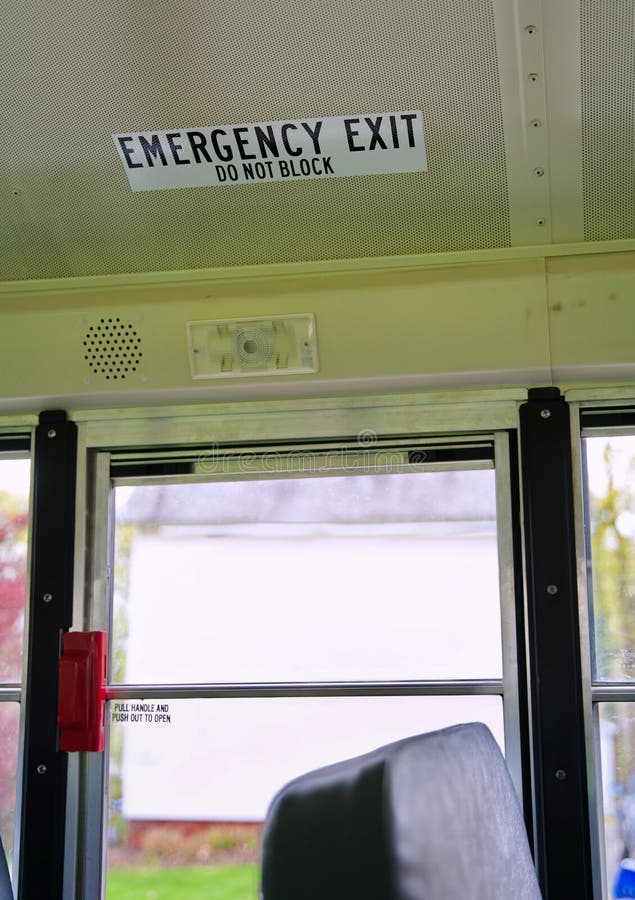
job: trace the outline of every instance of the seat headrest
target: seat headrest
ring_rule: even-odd
[[[540,896],[518,801],[500,750],[487,727],[476,722],[408,738],[359,757],[308,773],[288,784],[272,802],[263,832],[262,900],[466,900],[539,900]]]

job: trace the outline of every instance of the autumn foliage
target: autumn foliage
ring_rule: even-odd
[[[26,587],[26,544],[28,515],[25,501],[20,501],[13,496],[0,492],[0,683],[20,683],[22,674],[23,633]],[[0,828],[4,843],[10,847],[15,795],[19,713],[16,703],[1,703],[0,708]]]
[[[0,494],[0,682],[19,682],[21,678],[23,627],[25,603],[26,568],[26,533],[28,514],[26,508],[18,507],[15,498]]]

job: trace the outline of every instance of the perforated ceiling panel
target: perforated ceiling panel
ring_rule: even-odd
[[[142,0],[82,0],[54,4],[46,0],[5,0],[0,11],[0,84],[4,138],[0,147],[0,280],[376,256],[506,246],[510,241],[505,153],[492,0],[393,0],[236,0],[161,2]],[[429,172],[131,193],[111,133],[413,109],[423,110]]]
[[[584,209],[585,236],[588,241],[635,237],[635,3],[631,0],[582,0],[582,81]]]

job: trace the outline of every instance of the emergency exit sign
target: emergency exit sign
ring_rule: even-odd
[[[417,110],[384,113],[275,121],[223,126],[211,126],[163,131],[119,133],[112,136],[132,191],[144,191],[191,187],[216,186],[380,174],[427,171],[422,112]]]

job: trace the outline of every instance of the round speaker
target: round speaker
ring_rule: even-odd
[[[90,326],[83,340],[84,358],[93,374],[105,376],[106,380],[123,380],[138,369],[143,355],[141,351],[141,339],[134,325],[115,317],[97,319],[95,324]]]

